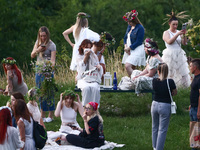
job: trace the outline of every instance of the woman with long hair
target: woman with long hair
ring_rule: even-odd
[[[25,146],[20,150],[36,150],[34,138],[33,140],[33,123],[32,116],[29,111],[27,107],[25,102],[23,100],[19,99],[17,99],[17,100],[14,104],[13,108],[14,110],[14,114],[17,124],[20,134],[20,136],[21,140],[25,142]]]
[[[100,103],[100,88],[99,84],[101,83],[101,78],[103,74],[103,69],[99,63],[99,61],[97,55],[91,50],[92,46],[92,42],[90,40],[87,39],[83,40],[79,48],[79,53],[77,57],[77,73],[78,73],[76,77],[77,83],[77,87],[81,89],[82,93],[82,103],[84,107],[89,101],[93,101],[98,103],[99,105]]]
[[[19,92],[23,94],[24,96],[28,92],[28,88],[26,84],[23,79],[22,73],[21,72],[18,68],[16,64],[16,60],[11,57],[7,57],[9,58],[4,58],[2,61],[3,66],[4,70],[5,73],[7,77],[7,81],[8,85],[7,84],[6,89],[4,93],[5,94],[11,95],[12,93]]]
[[[142,24],[138,18],[138,12],[135,10],[130,11],[132,12],[127,12],[123,17],[123,18],[128,24],[128,25],[124,38],[124,55],[122,61],[123,64],[125,64],[125,67],[129,77],[130,76],[131,76],[132,71],[135,70],[136,66],[145,66],[146,57],[145,56],[143,40],[144,40],[144,28],[142,25]]]
[[[169,29],[163,32],[163,39],[165,43],[166,49],[163,50],[163,54],[162,58],[165,63],[167,63],[167,64],[169,68],[169,77],[173,79],[178,87],[189,87],[191,82],[189,73],[190,73],[187,61],[186,53],[185,52],[181,47],[181,43],[184,45],[186,45],[187,39],[185,35],[186,31],[186,29],[177,30],[178,26],[179,20],[184,18],[188,16],[189,15],[185,15],[184,12],[177,13],[177,14],[172,11],[171,14],[166,15],[168,16],[167,21],[169,25]]]
[[[94,102],[90,102],[83,108],[85,109],[84,113],[82,117],[84,121],[84,129],[82,129],[80,134],[79,135],[69,134],[66,137],[64,136],[61,137],[61,140],[66,140],[73,145],[85,148],[93,148],[102,146],[104,143],[105,139],[103,131],[103,120],[98,110],[98,103]]]
[[[146,38],[145,40],[145,44],[144,49],[147,55],[148,55],[146,63],[147,64],[144,70],[142,71],[138,70],[134,70],[131,75],[131,79],[134,85],[135,91],[136,93],[140,93],[141,91],[146,89],[147,90],[152,89],[152,82],[153,78],[157,78],[158,77],[157,70],[158,65],[162,62],[162,60],[159,54],[158,46],[156,42],[149,38]]]
[[[74,93],[72,90],[65,90],[64,92],[60,94],[60,100],[58,103],[54,114],[55,114],[56,117],[61,117],[61,126],[59,130],[61,132],[71,133],[75,133],[76,134],[80,132],[78,131],[77,133],[78,128],[80,128],[80,127],[76,119],[78,111],[81,116],[83,115],[83,107],[80,100],[79,95]],[[77,97],[77,102],[75,102],[75,98]]]
[[[71,70],[76,70],[77,68],[76,60],[78,53],[78,49],[81,43],[84,39],[88,39],[92,41],[95,40],[95,41],[99,41],[100,37],[99,35],[88,28],[88,18],[91,16],[83,12],[79,12],[77,15],[76,19],[76,23],[68,29],[63,32],[63,35],[66,40],[72,47],[73,48],[72,59],[70,67]],[[71,33],[73,33],[74,41],[75,39],[75,44],[71,42],[71,41],[68,35]]]
[[[38,32],[37,39],[35,43],[34,47],[31,54],[31,58],[35,58],[37,56],[36,68],[38,64],[39,65],[45,64],[48,61],[50,61],[53,67],[55,65],[56,55],[56,46],[52,40],[50,38],[50,34],[49,29],[45,26],[41,26],[43,27],[40,27]],[[42,117],[44,122],[51,122],[53,119],[53,112],[55,109],[54,93],[52,93],[46,98],[51,100],[48,100],[48,103],[46,99],[44,99],[40,98],[40,104]],[[42,83],[44,80],[44,75],[36,72],[36,84],[37,88],[40,88]],[[48,117],[46,119],[45,115],[45,112],[47,112],[49,111]],[[51,77],[54,78],[54,74],[52,73]],[[50,103],[51,103],[51,105],[47,104]]]
[[[24,142],[20,140],[18,134],[19,134],[17,129],[14,127],[12,127],[12,118],[11,120],[12,113],[11,109],[9,107],[3,106],[4,107],[0,107],[0,139],[0,149],[3,150],[15,150],[24,147]]]
[[[27,107],[32,116],[35,121],[36,121],[45,128],[46,128],[44,124],[43,119],[40,112],[38,105],[38,103],[36,101],[37,97],[36,96],[36,90],[35,88],[31,88],[28,92],[28,98],[29,102],[27,103]]]
[[[175,83],[173,79],[168,79],[168,67],[166,63],[161,63],[158,65],[158,69],[157,69],[159,77],[153,79],[153,89],[155,92],[154,100],[153,101],[151,106],[152,126],[152,143],[154,150],[163,150],[169,124],[170,120],[171,112],[171,100],[169,90],[170,88],[171,95],[173,96],[177,94],[177,91]],[[169,89],[168,88],[167,79],[169,84]]]

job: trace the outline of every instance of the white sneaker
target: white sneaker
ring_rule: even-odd
[[[48,117],[48,119],[47,117],[45,121],[48,123],[48,122],[52,122],[54,120],[52,118]]]
[[[43,122],[46,122],[46,119],[48,118],[43,118]]]

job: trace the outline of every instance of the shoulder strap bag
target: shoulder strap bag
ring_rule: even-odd
[[[168,88],[171,101],[171,114],[176,114],[176,110],[177,108],[176,104],[173,100],[170,89],[169,85],[169,81],[168,80],[170,79],[167,79],[167,84]]]

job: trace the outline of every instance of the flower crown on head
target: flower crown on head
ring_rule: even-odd
[[[86,13],[85,15],[83,14],[78,14],[77,17],[81,19],[82,18],[87,18],[92,17],[90,15]]]
[[[111,34],[108,32],[101,32],[100,39],[102,42],[108,46],[113,45],[116,43],[115,38],[113,38]],[[110,35],[110,39],[108,39],[106,35]]]
[[[10,64],[11,65],[16,64],[16,60],[15,59],[11,60],[9,60],[5,58],[3,58],[2,63],[3,64]]]
[[[76,97],[76,94],[70,89],[66,90],[63,92],[63,97],[67,96]]]
[[[132,10],[132,11],[126,13],[123,17],[123,18],[127,23],[127,21],[131,21],[135,19],[138,15],[138,12],[136,10]]]
[[[153,39],[147,38],[145,40],[145,46],[147,49],[147,50],[156,54],[160,53],[159,52],[159,49],[151,44],[152,41],[153,43]]]

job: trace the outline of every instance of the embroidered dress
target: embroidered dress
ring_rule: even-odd
[[[173,79],[178,87],[182,86],[185,87],[189,87],[191,82],[189,72],[190,72],[188,66],[186,55],[185,51],[181,48],[181,38],[179,35],[178,38],[172,44],[168,44],[165,42],[166,49],[162,51],[164,52],[163,53],[162,60],[168,65],[169,71],[168,77]],[[176,33],[172,33],[169,29],[168,31],[171,39],[178,31],[179,33],[178,29]]]
[[[133,81],[134,86],[135,90],[135,94],[136,92],[137,94],[141,92],[143,90],[149,90],[153,88],[152,86],[152,82],[153,78],[157,78],[158,76],[157,71],[156,74],[152,77],[144,76],[140,76]],[[156,59],[158,58],[152,57],[151,60],[149,55],[146,62],[147,64],[146,70],[147,68],[148,72],[152,69],[157,68],[160,62],[160,60]],[[137,70],[135,70],[132,72],[131,79],[136,76],[140,74],[143,71]]]

